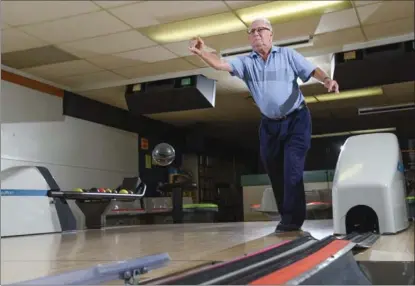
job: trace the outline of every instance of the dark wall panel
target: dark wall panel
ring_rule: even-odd
[[[64,115],[70,116],[105,125],[124,130],[137,133],[141,133],[151,135],[156,135],[163,134],[163,137],[169,137],[172,135],[181,136],[180,130],[172,125],[155,120],[142,116],[134,116],[126,110],[118,108],[69,92],[64,92],[63,109]]]

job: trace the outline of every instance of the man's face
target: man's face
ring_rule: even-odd
[[[257,51],[262,49],[271,47],[272,43],[272,33],[266,24],[260,21],[258,21],[253,23],[248,31],[249,35],[249,40],[252,47],[254,51]]]

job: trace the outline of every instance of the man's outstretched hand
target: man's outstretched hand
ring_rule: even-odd
[[[338,83],[334,80],[330,79],[326,79],[324,82],[324,86],[328,89],[328,92],[332,92],[339,93],[339,87]]]
[[[203,40],[199,37],[195,38],[190,41],[189,49],[193,54],[197,55],[201,55],[202,52],[205,46]]]

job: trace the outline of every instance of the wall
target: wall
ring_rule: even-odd
[[[1,104],[1,171],[11,166],[28,165],[39,165],[47,167],[63,190],[71,189],[77,187],[87,188],[96,187],[106,187],[113,188],[117,187],[125,176],[136,176],[138,172],[138,143],[137,134],[63,115],[63,98],[10,82],[2,79]]]

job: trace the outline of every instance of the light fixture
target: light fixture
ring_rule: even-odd
[[[238,16],[249,26],[256,18],[263,17],[267,18],[273,24],[281,22],[290,21],[300,18],[303,18],[308,16],[319,15],[337,10],[351,8],[351,1],[271,1],[273,2],[241,9],[235,11]]]
[[[378,114],[383,113],[395,112],[402,111],[406,111],[415,109],[415,103],[409,103],[393,105],[381,106],[373,107],[359,108],[358,111],[358,115]]]
[[[170,23],[138,29],[141,32],[145,34],[153,40],[161,44],[173,42],[185,41],[197,36],[204,37],[246,30],[250,23],[257,17],[263,17],[267,18],[273,23],[284,21],[290,21],[313,15],[320,15],[327,12],[343,9],[351,8],[351,1],[271,1],[273,2],[237,10],[231,13],[225,13],[217,14]]]
[[[344,136],[362,134],[376,133],[385,132],[391,132],[396,131],[396,128],[392,127],[393,128],[383,128],[375,129],[357,130],[349,131],[332,133],[320,134],[312,135],[312,138],[322,138],[329,137]]]
[[[313,96],[306,96],[305,98],[305,102],[308,103],[314,103],[318,102],[316,98]]]
[[[139,30],[144,33],[153,40],[162,44],[189,40],[196,36],[205,37],[239,31],[246,29],[246,26],[232,13],[222,13],[199,18],[192,19],[145,28]]]
[[[338,94],[334,93],[330,93],[312,96],[317,100],[310,99],[311,104],[312,103],[319,102],[323,102],[337,100],[341,100],[355,98],[371,96],[382,95],[384,90],[380,87],[372,87],[374,88],[369,88],[352,90],[340,92]]]

